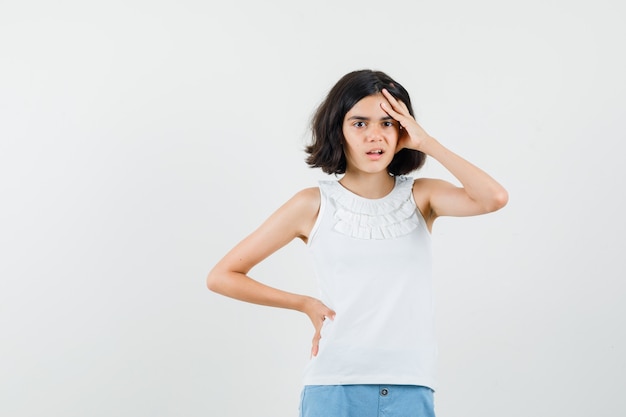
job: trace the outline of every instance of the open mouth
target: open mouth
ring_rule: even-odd
[[[369,155],[382,155],[383,153],[383,151],[379,149],[375,150],[373,150],[366,153]]]

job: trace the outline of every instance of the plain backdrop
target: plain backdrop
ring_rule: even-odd
[[[438,219],[433,232],[439,350],[438,417],[539,417],[626,416],[626,309],[624,121],[626,117],[626,7],[622,1],[333,1],[52,1],[0,1],[0,415],[9,417],[52,416],[237,416],[288,417],[297,415],[301,373],[308,359],[313,328],[301,313],[245,304],[208,292],[204,281],[209,269],[233,246],[297,191],[328,177],[304,164],[309,118],[330,87],[346,72],[363,68],[382,69],[409,89],[419,123],[433,136],[498,179],[510,192],[509,206],[489,216]],[[251,271],[252,277],[288,291],[317,294],[305,245],[297,240]],[[457,181],[431,159],[422,171],[413,174]]]

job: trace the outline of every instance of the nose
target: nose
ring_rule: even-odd
[[[370,126],[367,132],[367,136],[366,137],[368,141],[373,142],[382,141],[383,139],[383,135],[381,127],[374,124],[374,125]]]

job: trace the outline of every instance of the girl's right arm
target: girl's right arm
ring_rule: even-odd
[[[248,276],[249,271],[260,262],[296,238],[306,241],[316,219],[320,204],[320,196],[318,188],[311,188],[300,191],[275,212],[256,230],[239,243],[216,264],[207,276],[207,285],[210,290],[226,296],[250,303],[295,310],[307,314],[316,330],[313,342],[312,355],[316,356],[318,342],[323,321],[327,317],[332,319],[335,313],[320,301],[312,297],[288,292],[271,287],[254,280]]]

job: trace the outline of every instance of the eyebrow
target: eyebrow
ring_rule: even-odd
[[[365,117],[356,115],[348,118],[347,120],[351,120],[368,121],[372,119]],[[378,119],[381,121],[393,120],[394,119],[390,116],[385,116],[385,117]]]

